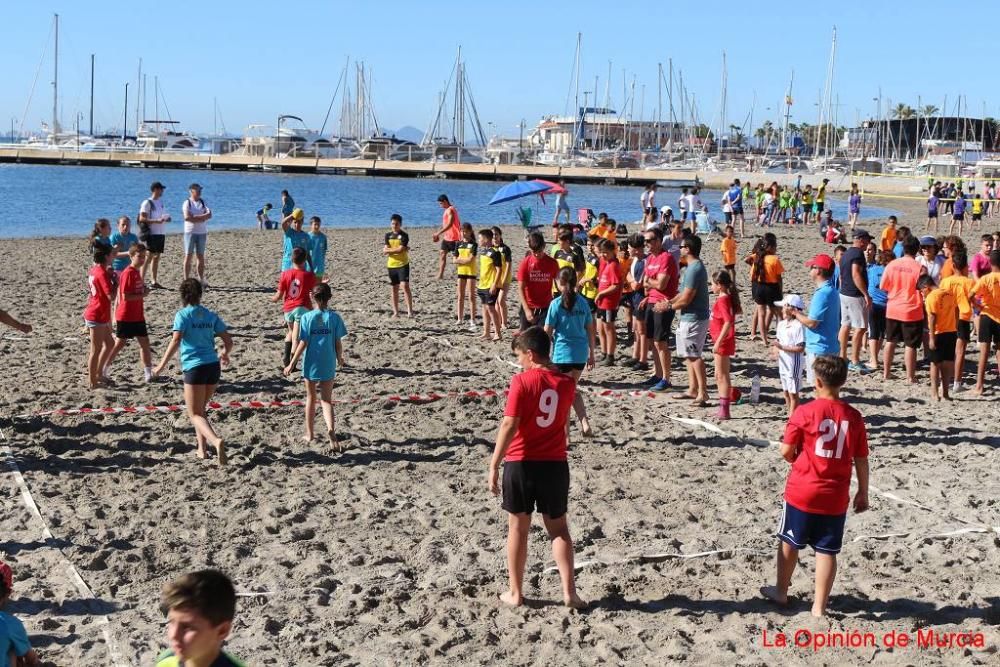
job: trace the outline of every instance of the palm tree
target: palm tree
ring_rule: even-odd
[[[901,120],[912,118],[915,114],[914,110],[908,105],[904,103],[898,103],[891,112],[894,118]]]
[[[920,115],[927,117],[931,117],[935,115],[939,112],[939,108],[934,105],[924,105],[920,110]]]
[[[742,132],[742,128],[743,127],[733,124],[729,126],[731,132],[730,136],[733,144],[737,146],[742,145],[744,137]]]

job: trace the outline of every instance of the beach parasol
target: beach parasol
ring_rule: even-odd
[[[540,194],[565,194],[567,191],[565,187],[557,183],[541,179],[536,179],[531,182],[545,184],[549,188]]]
[[[509,201],[534,194],[539,194],[545,192],[549,189],[551,184],[545,182],[533,181],[522,181],[518,180],[508,184],[500,188],[489,202],[490,205]]]

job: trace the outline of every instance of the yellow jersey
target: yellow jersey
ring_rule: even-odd
[[[454,257],[464,260],[471,258],[473,261],[466,264],[456,264],[456,272],[458,276],[465,276],[474,277],[477,275],[476,270],[475,258],[477,254],[477,243],[463,241],[458,243],[454,252]]]
[[[397,252],[387,256],[387,268],[400,268],[408,265],[409,261],[408,252],[408,235],[404,230],[398,233],[390,232],[385,235],[385,245],[391,249],[405,248],[402,252]]]
[[[499,281],[504,264],[503,256],[500,250],[494,247],[481,248],[478,254],[479,262],[479,278],[477,286],[478,290],[489,290],[496,286],[500,286]]]

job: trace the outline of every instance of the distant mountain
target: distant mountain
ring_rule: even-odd
[[[424,131],[411,126],[405,126],[387,134],[394,135],[399,139],[418,143],[423,139]]]

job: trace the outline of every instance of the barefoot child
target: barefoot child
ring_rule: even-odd
[[[179,348],[184,384],[184,397],[188,415],[196,434],[197,456],[201,459],[207,458],[206,443],[216,448],[218,465],[225,465],[227,461],[224,440],[216,432],[206,417],[206,409],[215,392],[220,380],[222,365],[228,366],[233,340],[224,322],[218,315],[201,305],[203,286],[197,278],[189,278],[182,281],[180,291],[183,308],[176,313],[173,325],[173,335],[160,363],[153,372],[154,377],[160,375]],[[222,338],[224,348],[221,355],[216,353],[215,337]]]
[[[845,520],[849,502],[852,463],[859,485],[852,505],[857,514],[868,510],[869,452],[864,419],[858,411],[841,400],[838,394],[847,376],[847,361],[835,356],[819,356],[814,361],[816,399],[797,408],[788,421],[781,446],[781,454],[792,466],[785,488],[783,516],[777,536],[781,541],[778,548],[776,585],[761,587],[762,595],[780,605],[788,604],[788,592],[800,549],[811,545],[816,553],[815,597],[812,607],[812,616],[824,616],[836,573],[837,557],[842,545]]]
[[[782,318],[778,323],[776,331],[776,340],[772,343],[778,363],[780,378],[789,418],[793,414],[799,403],[799,393],[801,389],[805,343],[803,326],[795,314],[804,311],[805,304],[798,294],[790,294],[775,304],[782,308]]]
[[[307,393],[305,412],[305,442],[312,442],[314,438],[314,424],[317,387],[319,391],[321,407],[329,441],[335,451],[342,451],[335,434],[334,411],[332,401],[332,389],[338,363],[342,366],[344,362],[342,339],[347,333],[342,319],[338,313],[327,308],[332,294],[328,284],[323,283],[313,287],[313,297],[316,302],[316,308],[302,316],[298,324],[298,342],[293,356],[284,370],[284,375],[290,376],[299,358],[304,355],[302,371]]]
[[[476,328],[475,318],[476,308],[476,260],[477,246],[472,225],[468,223],[461,223],[462,240],[457,243],[454,250],[454,262],[456,266],[457,284],[457,294],[456,311],[457,323],[459,327],[464,326],[465,301],[467,295],[469,304],[469,329],[474,332]]]
[[[500,596],[501,603],[519,607],[524,601],[522,588],[527,556],[527,546],[532,514],[537,509],[542,516],[552,546],[553,556],[559,570],[564,604],[572,608],[582,608],[586,604],[577,594],[575,585],[573,545],[566,517],[569,487],[569,469],[567,459],[567,421],[575,393],[575,380],[552,367],[549,357],[550,343],[548,335],[538,327],[531,327],[513,340],[512,347],[524,372],[512,377],[503,419],[497,434],[495,448],[489,465],[487,483],[491,493],[499,496],[501,489],[499,477],[500,465],[503,460],[502,506],[508,513],[507,559],[509,574],[509,589]]]
[[[993,250],[990,255],[991,272],[980,277],[970,292],[970,296],[979,298],[981,306],[978,341],[979,355],[976,386],[973,392],[977,395],[983,395],[986,370],[989,360],[991,345],[995,353],[1000,366],[1000,250]]]
[[[501,253],[504,264],[499,284],[500,284],[496,306],[499,317],[500,330],[506,330],[509,324],[508,317],[508,306],[507,297],[509,293],[513,275],[512,250],[503,242],[502,231],[497,225],[491,228],[493,235],[493,245]]]
[[[170,647],[157,658],[156,667],[207,666],[214,667],[245,667],[243,663],[222,650],[222,644],[230,635],[235,614],[236,594],[232,582],[221,572],[214,570],[202,570],[187,574],[167,584],[162,591],[161,608],[167,615],[167,637]]]
[[[712,278],[711,285],[712,290],[718,297],[711,311],[709,331],[713,344],[714,369],[719,395],[719,409],[717,415],[720,420],[730,420],[730,407],[732,396],[732,386],[730,376],[730,361],[736,350],[735,329],[735,318],[741,311],[738,293],[735,288],[732,275],[727,269],[715,273]]]
[[[959,318],[957,324],[957,339],[955,349],[954,373],[952,378],[945,377],[943,381],[952,380],[952,393],[963,391],[962,379],[968,343],[971,339],[972,330],[973,308],[970,293],[976,281],[968,275],[968,260],[966,250],[957,250],[952,257],[952,261],[955,273],[943,279],[940,284],[941,288],[950,291],[954,297],[959,311]]]
[[[316,279],[314,274],[306,270],[307,253],[303,248],[297,247],[292,250],[293,268],[282,272],[279,281],[277,292],[272,298],[273,302],[283,301],[283,311],[287,329],[284,344],[283,367],[288,366],[292,351],[295,325],[312,307],[310,293],[316,283]]]
[[[328,248],[328,241],[327,237],[321,230],[321,219],[317,216],[311,216],[310,221],[309,246],[309,265],[316,278],[316,283],[327,281],[325,274],[326,257]]]
[[[112,283],[111,262],[113,251],[106,246],[96,245],[93,254],[94,263],[88,275],[89,299],[83,317],[90,336],[90,344],[88,358],[88,376],[90,389],[96,389],[111,381],[102,375],[102,371],[114,345],[111,329],[111,301],[115,291]]]
[[[650,370],[647,361],[648,351],[645,333],[645,308],[639,307],[645,297],[643,286],[643,277],[645,268],[644,239],[643,234],[633,233],[628,237],[628,250],[630,255],[631,263],[626,274],[626,280],[632,291],[626,296],[631,300],[631,317],[628,324],[633,333],[634,339],[631,358],[623,364],[635,371],[644,372]]]
[[[144,298],[151,291],[143,280],[141,272],[146,260],[146,246],[140,242],[129,249],[130,264],[121,274],[118,287],[117,305],[115,314],[116,326],[116,340],[106,360],[102,375],[107,376],[112,363],[119,353],[127,344],[130,339],[137,338],[140,348],[140,359],[144,369],[144,381],[149,382],[152,378],[152,360],[148,337],[148,330],[144,315]]]
[[[399,291],[401,285],[405,297],[408,317],[413,317],[413,300],[410,285],[409,247],[408,249],[409,236],[402,228],[402,217],[398,214],[392,214],[390,222],[390,231],[385,236],[383,254],[387,257],[386,262],[391,288],[391,301],[393,317],[398,319],[399,313]]]
[[[726,225],[724,232],[724,237],[721,243],[720,250],[722,260],[725,270],[729,272],[732,279],[735,285],[736,273],[735,267],[737,256],[737,243],[734,236],[734,229],[733,225]]]
[[[505,265],[501,251],[493,245],[493,233],[491,229],[484,229],[479,232],[479,247],[477,253],[479,261],[479,275],[477,287],[478,296],[482,306],[483,328],[481,339],[499,341],[502,336],[502,329],[500,323],[500,315],[497,309],[497,300],[502,285],[501,281]],[[491,335],[491,330],[495,330],[495,335]]]
[[[927,318],[928,344],[928,356],[931,363],[930,376],[932,401],[950,400],[949,386],[954,374],[954,365],[957,337],[958,306],[955,298],[951,291],[935,286],[932,276],[925,274],[920,276],[917,282],[917,289],[923,297]]]
[[[597,324],[602,332],[600,338],[605,366],[614,366],[616,346],[616,323],[618,308],[622,295],[623,280],[618,259],[616,255],[617,247],[614,241],[607,239],[601,239],[599,243],[601,258],[598,280],[598,290],[595,301],[597,308]]]

